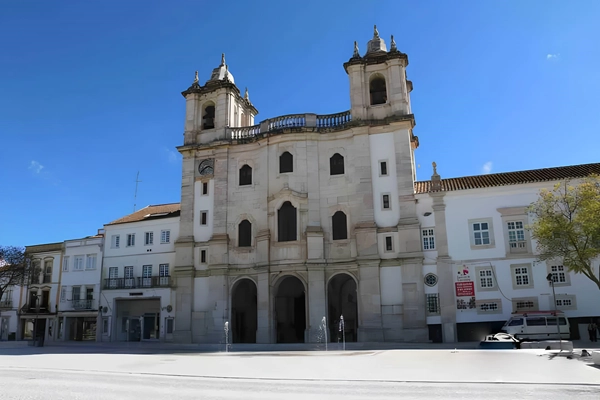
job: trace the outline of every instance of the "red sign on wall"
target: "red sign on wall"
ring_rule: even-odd
[[[466,281],[464,282],[457,282],[455,283],[456,291],[456,296],[458,297],[475,296],[474,282],[470,281]]]

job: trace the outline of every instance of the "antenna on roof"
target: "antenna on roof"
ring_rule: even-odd
[[[139,172],[138,170],[136,177],[136,179],[135,184],[136,182],[134,197],[134,207],[133,212],[137,211],[136,210],[136,201],[137,197],[138,183],[143,181],[140,181],[139,178]]]

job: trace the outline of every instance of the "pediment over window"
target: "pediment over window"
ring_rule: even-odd
[[[527,210],[528,206],[519,206],[515,207],[510,207],[498,208],[497,211],[503,216],[527,215]]]

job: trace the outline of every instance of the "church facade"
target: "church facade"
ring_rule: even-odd
[[[376,29],[362,57],[356,44],[354,54],[344,65],[350,80],[351,110],[331,115],[293,114],[253,123],[257,110],[245,92],[242,96],[224,59],[203,86],[197,78],[183,94],[186,101],[184,144],[178,148],[183,157],[180,227],[176,248],[175,276],[177,297],[174,338],[183,342],[217,342],[222,339],[224,323],[230,320],[233,342],[280,343],[317,341],[326,319],[331,334],[337,334],[342,315],[347,340],[376,342],[387,341],[428,341],[423,275],[423,256],[414,189],[415,172],[414,151],[418,146],[410,100],[412,84],[407,78],[408,55],[399,52],[393,39],[389,50]]]

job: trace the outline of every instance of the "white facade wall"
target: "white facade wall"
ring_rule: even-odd
[[[80,287],[80,299],[85,300],[86,288],[93,288],[93,299],[90,310],[98,310],[98,303],[100,296],[102,266],[103,250],[103,243],[104,241],[102,237],[93,237],[76,240],[65,241],[65,247],[63,259],[61,267],[61,282],[59,306],[59,311],[72,311],[82,308],[73,302],[73,287]],[[81,260],[81,264],[80,269],[76,268],[77,259]],[[90,260],[94,258],[94,263]]]
[[[507,222],[521,220],[527,225],[532,222],[529,216],[520,211],[538,199],[539,191],[543,188],[552,188],[555,182],[516,185],[481,189],[452,191],[446,192],[444,197],[447,240],[450,259],[436,260],[437,256],[436,251],[424,251],[424,258],[423,274],[432,273],[436,274],[440,268],[452,268],[454,275],[454,283],[458,280],[459,272],[467,268],[475,289],[476,308],[456,309],[456,324],[465,323],[508,320],[512,312],[516,311],[515,301],[533,301],[537,310],[553,310],[552,288],[546,279],[552,265],[561,265],[560,260],[553,262],[538,262],[536,255],[536,242],[530,238],[529,232],[525,231],[527,249],[520,253],[511,253],[508,240]],[[557,299],[571,299],[571,306],[558,306],[569,318],[597,316],[600,302],[600,291],[597,286],[583,275],[565,271],[567,282],[554,285]],[[431,197],[427,195],[418,195],[418,212],[422,228],[433,227],[433,211]],[[473,231],[469,223],[484,221],[490,223],[491,243],[486,246],[473,246]],[[482,287],[478,282],[480,268],[492,271],[494,283],[493,289]],[[528,267],[529,285],[517,285],[514,270],[520,266]],[[483,312],[478,305],[482,303],[498,303],[498,309]],[[438,288],[425,286],[425,293],[436,293]],[[428,316],[428,323],[435,323],[436,318]],[[596,260],[595,267],[597,272],[600,260]],[[422,215],[427,212],[432,212],[428,218]]]
[[[374,219],[378,227],[392,227],[397,225],[400,218],[400,211],[398,199],[398,181],[396,173],[396,155],[395,140],[394,136],[400,133],[396,132],[391,132],[369,136],[371,171],[373,191]],[[384,194],[388,194],[390,199],[390,209],[384,209],[382,198]],[[381,162],[386,162],[387,174],[381,175]]]
[[[169,218],[158,218],[146,221],[117,224],[105,226],[105,232],[106,242],[104,248],[101,282],[102,290],[100,303],[103,321],[98,328],[101,332],[100,341],[127,341],[127,335],[123,333],[122,318],[124,313],[117,308],[119,300],[146,300],[159,299],[160,321],[160,339],[165,341],[165,320],[175,315],[176,303],[173,274],[175,259],[175,243],[179,234],[179,216]],[[159,268],[161,264],[169,264],[170,287],[154,285],[150,287],[139,287],[139,278],[143,278],[143,266],[152,265],[151,277],[159,277]],[[133,267],[133,287],[123,287],[125,269],[127,265]],[[131,303],[121,306],[127,308],[127,312],[144,314],[144,305],[149,303]],[[113,287],[109,281],[111,268],[117,268],[117,277]],[[170,231],[169,243],[161,243],[161,231]],[[153,232],[153,244],[145,244],[146,232]],[[134,246],[128,246],[127,236],[135,234],[135,242]],[[115,246],[115,236],[119,236],[119,247]],[[153,304],[152,309],[147,311],[155,312]]]

